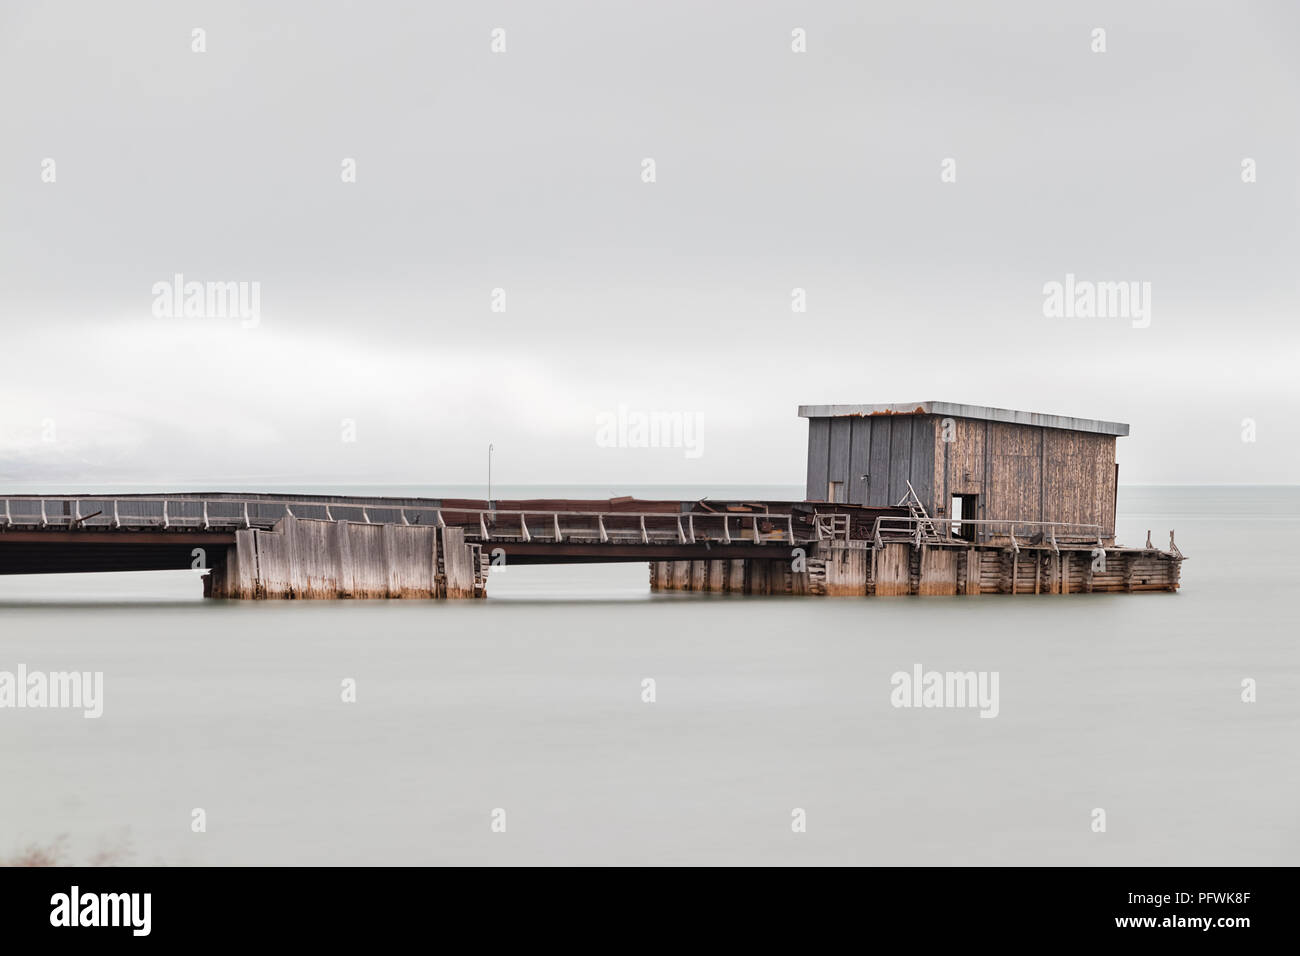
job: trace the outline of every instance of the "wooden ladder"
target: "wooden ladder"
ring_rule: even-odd
[[[909,480],[906,481],[907,493],[899,503],[900,506],[906,505],[912,518],[918,529],[919,535],[929,540],[937,540],[940,536],[932,520],[928,514]]]

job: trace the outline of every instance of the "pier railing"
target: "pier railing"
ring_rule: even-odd
[[[467,539],[478,541],[660,543],[774,543],[787,545],[816,538],[809,518],[781,512],[692,513],[479,509],[372,503],[362,504],[283,499],[164,497],[53,497],[13,496],[0,499],[0,529],[91,529],[158,530],[179,529],[225,531],[255,528],[267,530],[284,517],[378,524],[464,527]]]
[[[793,514],[786,512],[657,512],[478,509],[450,506],[326,502],[314,500],[220,497],[89,497],[11,496],[0,498],[0,529],[114,529],[137,530],[180,529],[226,531],[252,528],[269,529],[284,517],[378,524],[464,527],[467,538],[476,541],[662,543],[774,543],[787,545],[857,536],[844,513]],[[1014,520],[967,519],[890,515],[876,517],[870,529],[871,540],[878,546],[889,540],[1001,542],[1015,548],[1022,544],[1056,545],[1098,542],[1113,538],[1113,530],[1094,524]]]
[[[767,543],[790,544],[811,538],[810,532],[798,537],[802,524],[793,514],[769,512],[730,513],[662,513],[489,510],[471,510],[448,508],[439,513],[443,523],[465,526],[469,536],[481,541],[533,541],[559,543],[566,541],[691,544],[702,543]]]
[[[968,519],[903,516],[880,516],[873,523],[872,540],[878,548],[888,541],[910,541],[918,545],[926,541],[989,543],[1005,542],[1007,546],[1018,550],[1020,544],[1044,545],[1055,549],[1061,544],[1074,545],[1085,543],[1101,544],[1114,537],[1113,531],[1096,524],[1032,521],[1009,519]]]

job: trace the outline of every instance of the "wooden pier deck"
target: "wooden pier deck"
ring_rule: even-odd
[[[651,589],[762,594],[851,595],[1063,594],[1108,591],[1177,590],[1182,556],[1171,538],[1170,549],[1116,547],[1110,529],[1056,522],[942,520],[910,506],[876,507],[804,501],[497,500],[213,494],[0,497],[0,574],[196,568],[204,571],[204,593],[213,597],[262,598],[483,597],[492,564],[647,562]]]

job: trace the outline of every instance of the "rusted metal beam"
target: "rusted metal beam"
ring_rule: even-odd
[[[168,531],[147,531],[64,529],[49,529],[41,531],[29,531],[11,530],[0,532],[0,549],[7,543],[33,544],[54,546],[107,545],[135,546],[196,544],[205,545],[227,545],[235,543],[235,533],[224,531],[206,531],[195,529]]]
[[[547,541],[501,541],[492,543],[492,548],[503,550],[510,564],[578,563],[608,561],[612,562],[674,560],[714,560],[750,558],[783,561],[793,559],[793,548],[783,544],[736,543],[732,544],[651,544],[577,543],[569,541],[558,544]]]

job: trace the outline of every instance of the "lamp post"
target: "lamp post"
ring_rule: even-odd
[[[489,508],[492,498],[492,483],[491,479],[492,457],[494,449],[494,445],[489,442],[488,449],[488,470],[487,489],[488,487],[487,497]]]

